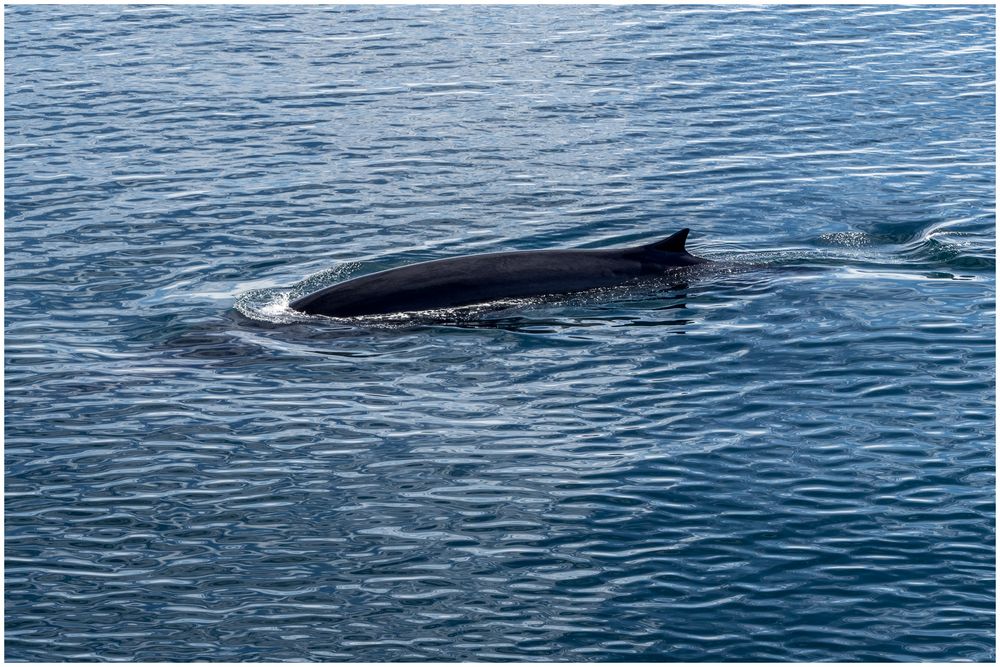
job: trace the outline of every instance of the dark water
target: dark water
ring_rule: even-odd
[[[6,8],[6,653],[9,660],[910,660],[990,660],[994,657],[995,37],[992,7],[451,7],[20,7]],[[690,248],[718,263],[662,284],[472,311],[348,322],[295,317],[282,304],[341,277],[414,261],[496,250],[625,245],[660,238],[691,226]]]

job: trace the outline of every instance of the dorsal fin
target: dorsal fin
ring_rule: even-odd
[[[685,242],[690,230],[689,228],[684,228],[665,239],[650,245],[649,247],[658,251],[680,253],[686,252],[685,247]]]

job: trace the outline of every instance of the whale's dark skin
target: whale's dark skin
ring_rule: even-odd
[[[450,308],[499,300],[573,292],[625,284],[639,277],[662,275],[678,268],[708,262],[688,253],[684,245],[690,229],[683,229],[670,237],[655,243],[630,248],[589,250],[575,249],[505,252],[464,256],[409,265],[366,275],[333,285],[298,299],[290,304],[290,308],[304,313],[336,317],[348,317]]]

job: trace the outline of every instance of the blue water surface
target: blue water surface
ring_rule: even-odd
[[[995,9],[988,6],[553,7],[91,6],[7,6],[5,42],[6,658],[13,661],[896,660],[994,659]],[[627,245],[656,240],[690,226],[689,247],[715,264],[661,283],[449,312],[342,321],[295,315],[287,300],[353,275],[419,261],[486,251]]]

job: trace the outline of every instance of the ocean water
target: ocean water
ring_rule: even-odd
[[[6,658],[13,661],[896,660],[993,660],[995,620],[995,10],[991,7],[400,7],[19,6],[5,8],[5,550]],[[655,284],[454,311],[345,321],[295,315],[287,299],[353,275],[424,260],[486,251],[627,245],[655,240],[690,226],[689,249],[715,263]]]

